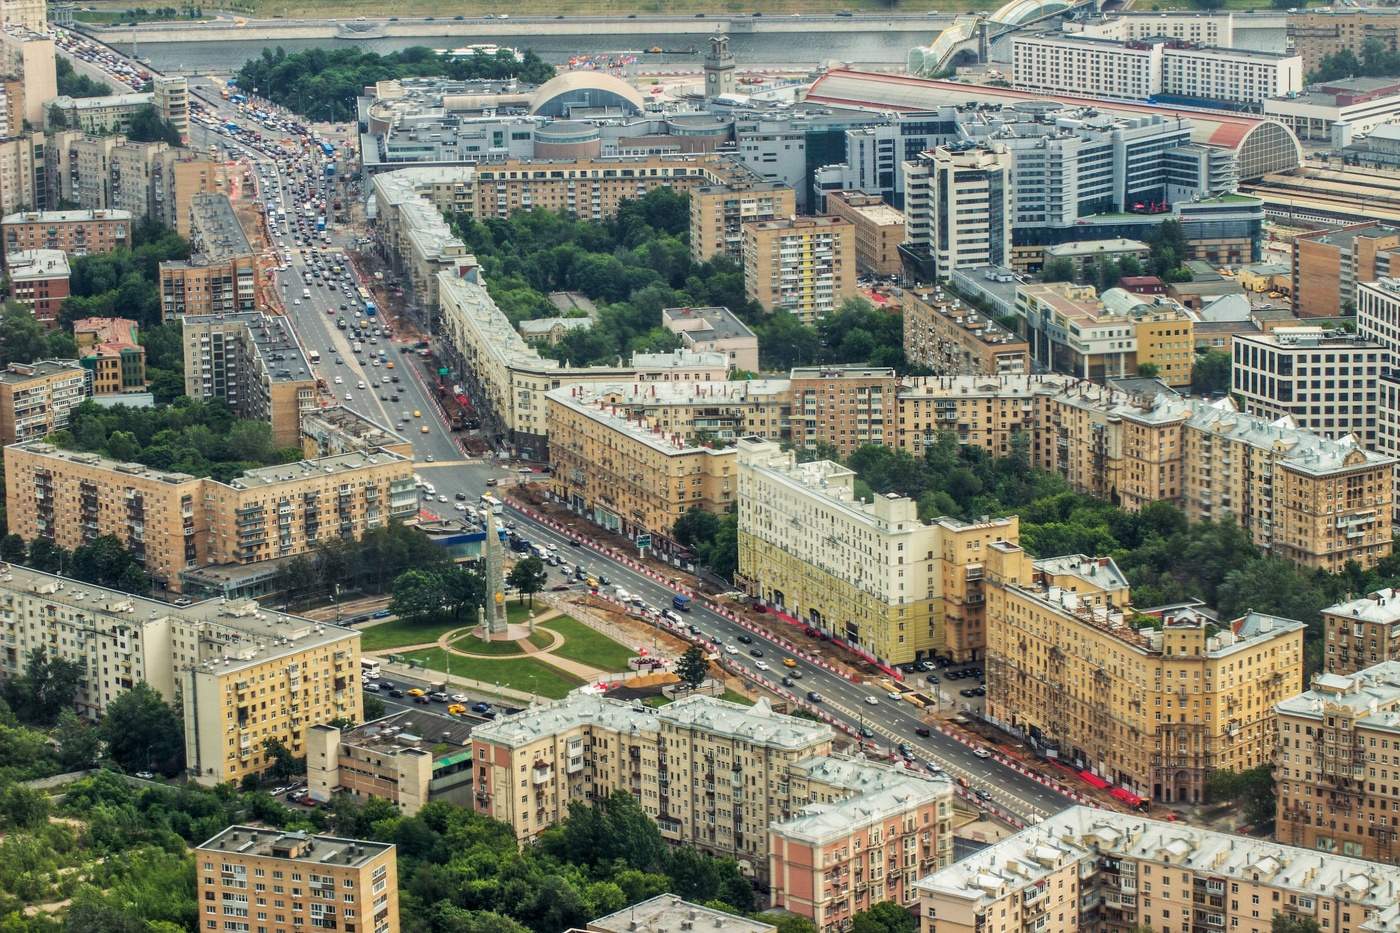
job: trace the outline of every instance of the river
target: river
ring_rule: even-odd
[[[916,33],[829,32],[754,34],[731,34],[730,41],[738,66],[775,65],[815,65],[833,62],[880,65],[902,64],[911,45],[930,43],[938,31],[930,30],[927,36]],[[280,46],[291,52],[316,47],[351,47],[385,53],[413,46],[459,47],[472,43],[471,37],[420,36],[362,40],[326,39],[180,43],[140,43],[136,52],[158,69],[195,69],[218,73],[232,73],[248,59],[260,55],[263,48]],[[702,48],[705,37],[688,33],[680,36],[658,33],[626,36],[491,36],[489,43],[533,50],[548,62],[560,65],[576,54],[626,50],[643,50],[653,47],[675,49]],[[670,64],[699,68],[703,55],[663,54],[638,56],[642,67]],[[102,34],[102,38],[130,55],[131,42],[121,40],[119,30]]]

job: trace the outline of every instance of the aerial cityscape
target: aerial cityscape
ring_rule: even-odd
[[[1211,0],[1002,0],[937,11],[898,0],[517,4],[258,0],[144,9],[119,0],[0,0],[0,933],[677,933],[1400,933],[1400,78],[1400,8]]]

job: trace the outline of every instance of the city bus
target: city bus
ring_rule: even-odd
[[[309,362],[314,365],[320,363],[320,352],[314,349],[307,352]]]
[[[499,515],[503,514],[503,504],[493,496],[488,493],[480,496],[480,503],[482,506],[490,509],[492,514]]]
[[[358,288],[358,296],[361,302],[365,304],[369,304],[373,302],[373,298],[365,287],[362,286]]]
[[[366,680],[377,679],[380,677],[381,669],[381,661],[376,658],[362,656],[360,660],[361,661],[362,681]]]

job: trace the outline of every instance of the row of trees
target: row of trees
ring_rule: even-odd
[[[381,527],[367,530],[358,541],[339,539],[320,542],[311,552],[295,556],[285,564],[274,589],[282,593],[289,606],[319,600],[349,591],[384,593],[405,571],[414,570],[432,574],[451,565],[451,559],[421,531],[395,522]]]
[[[299,447],[277,448],[269,422],[238,419],[222,400],[198,401],[182,395],[172,404],[160,408],[104,407],[90,401],[73,410],[68,427],[49,436],[52,442],[67,449],[94,452],[123,462],[138,462],[157,469],[228,480],[251,468],[299,460],[303,454]]]
[[[113,93],[113,89],[105,83],[77,73],[72,64],[65,56],[57,55],[55,61],[57,90],[58,94],[76,98],[107,96]]]
[[[1359,76],[1376,77],[1400,74],[1400,52],[1393,50],[1378,38],[1368,38],[1363,42],[1360,56],[1348,48],[1323,57],[1317,69],[1307,76],[1309,84]]]
[[[425,76],[442,76],[453,79],[518,79],[527,84],[542,84],[555,76],[554,69],[529,50],[518,59],[510,50],[460,57],[440,56],[431,48],[417,46],[385,55],[348,48],[334,49],[314,48],[289,54],[282,48],[264,48],[260,57],[248,60],[236,74],[238,85],[298,114],[316,120],[344,122],[355,119],[356,98],[365,87],[385,80]]]
[[[0,540],[0,559],[28,566],[44,572],[61,574],[89,583],[140,595],[149,591],[151,582],[143,567],[114,535],[102,535],[71,550],[63,548],[46,538],[37,538],[27,544],[19,535],[9,534]]]

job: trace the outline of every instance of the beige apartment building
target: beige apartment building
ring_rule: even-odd
[[[446,357],[465,376],[488,434],[539,460],[547,457],[546,393],[565,385],[599,382],[716,382],[726,380],[730,364],[723,353],[699,353],[682,350],[660,354],[634,354],[628,366],[568,366],[542,356],[526,342],[491,298],[473,261],[457,273],[441,272],[438,279]]]
[[[796,202],[794,190],[783,184],[757,180],[740,183],[706,185],[692,189],[690,193],[690,240],[692,257],[699,263],[720,255],[742,264],[744,260],[743,226],[747,224],[796,217]]]
[[[85,716],[97,718],[125,691],[144,681],[183,711],[187,769],[190,777],[206,785],[239,781],[244,775],[263,771],[271,760],[262,745],[267,738],[281,741],[298,756],[305,755],[305,731],[313,722],[362,717],[358,631],[275,612],[250,601],[209,600],[182,607],[8,564],[0,566],[0,618],[5,622],[5,640],[0,646],[0,669],[8,678],[25,674],[31,650],[44,647],[50,655],[81,663],[85,671],[76,704]]]
[[[737,583],[778,612],[825,632],[855,650],[888,663],[903,663],[945,652],[961,660],[976,658],[983,643],[981,571],[984,552],[996,542],[1017,541],[1020,534],[1015,516],[969,524],[946,518],[927,523],[918,518],[916,502],[893,494],[877,495],[870,504],[856,500],[854,471],[828,460],[799,463],[775,442],[745,438],[738,443],[739,561]]]
[[[512,160],[475,165],[476,202],[474,211],[476,218],[507,217],[521,210],[541,209],[560,212],[585,220],[599,221],[614,216],[623,200],[637,199],[659,186],[687,192],[703,186],[751,183],[756,177],[750,170],[726,156],[706,153],[581,158],[554,162],[545,160]]]
[[[1400,12],[1381,8],[1349,8],[1339,7],[1316,11],[1299,8],[1296,12],[1290,11],[1287,17],[1287,33],[1292,45],[1301,57],[1305,74],[1316,70],[1324,58],[1343,50],[1350,50],[1360,58],[1366,41],[1374,38],[1379,41],[1384,49],[1394,50],[1400,40]]]
[[[746,295],[767,310],[786,310],[807,325],[835,312],[845,300],[857,296],[853,224],[838,217],[799,217],[744,223],[742,229],[744,278]]]
[[[29,541],[41,536],[68,550],[107,534],[122,541],[157,583],[173,591],[183,590],[182,572],[210,565],[241,565],[311,551],[319,541],[360,537],[365,531],[414,514],[418,505],[411,460],[385,450],[358,451],[248,471],[227,483],[112,461],[91,453],[64,450],[36,441],[5,448],[8,529]]]
[[[386,933],[400,932],[396,851],[393,844],[248,826],[234,825],[194,848],[201,929],[292,933],[309,928]]]
[[[28,24],[34,17],[32,12],[17,17],[23,25],[12,23],[0,29],[0,72],[20,77],[23,82],[23,119],[36,129],[44,127],[46,103],[58,96],[56,72],[56,54],[54,37],[47,30],[41,13],[38,25]],[[27,6],[38,0],[24,0]]]
[[[827,213],[852,223],[855,239],[855,258],[858,270],[867,274],[884,277],[901,275],[902,265],[898,249],[905,236],[905,219],[901,212],[885,202],[880,195],[852,190],[839,190],[826,193]]]
[[[841,458],[845,458],[861,446],[868,444],[890,444],[894,435],[886,430],[886,417],[898,383],[893,369],[852,365],[796,367],[790,372],[791,410],[791,438],[794,444],[811,450],[819,441],[833,445]]]
[[[187,260],[162,261],[159,270],[163,320],[170,320],[192,315],[229,314],[258,311],[256,297],[260,264],[227,196],[219,193],[197,193],[191,199],[189,214],[192,256]]]
[[[146,349],[139,343],[137,322],[123,318],[86,318],[73,323],[73,333],[79,352],[81,365],[92,373],[92,393],[97,396],[115,395],[144,392],[146,388]]]
[[[1278,746],[1274,763],[1277,800],[1275,835],[1280,841],[1325,853],[1392,863],[1400,859],[1400,780],[1396,721],[1400,708],[1400,662],[1385,660],[1356,671],[1315,673],[1310,689],[1277,704]]]
[[[77,361],[44,360],[31,363],[12,363],[0,373],[0,444],[6,445],[41,437],[67,426],[71,411],[92,395],[90,375]]]
[[[8,27],[20,27],[27,30],[40,31],[47,29],[47,0],[3,0],[0,4],[0,23]]]
[[[730,509],[736,496],[735,448],[703,443],[696,434],[684,434],[677,428],[636,417],[624,406],[632,388],[626,385],[593,383],[560,387],[546,394],[546,420],[550,439],[551,491],[557,500],[604,528],[634,538],[651,535],[651,546],[664,553],[673,550],[672,529],[684,514],[694,508],[722,514]],[[742,384],[663,383],[649,387],[661,400],[682,408],[684,401],[712,387],[719,393],[742,393]],[[609,397],[622,397],[624,407],[620,414]]]
[[[1400,661],[1400,598],[1400,593],[1394,588],[1384,588],[1332,606],[1322,611],[1324,638],[1323,669],[1329,674],[1346,675],[1389,661]]]
[[[125,210],[135,218],[152,217],[173,228],[188,238],[191,234],[190,207],[195,194],[218,192],[222,182],[222,163],[190,156],[190,150],[159,142],[133,142],[120,135],[91,136],[77,130],[51,131],[43,162],[52,196],[72,202],[87,210]]]
[[[392,802],[405,817],[415,815],[431,800],[443,800],[463,806],[471,807],[471,730],[485,720],[446,715],[427,709],[405,709],[365,724],[343,728],[323,722],[312,726],[307,735],[307,779],[310,798],[320,803],[329,803],[337,792],[346,794],[360,802],[374,797]]]
[[[726,307],[685,307],[662,309],[662,326],[673,333],[680,334],[683,348],[696,352],[717,352],[726,354],[732,368],[754,373],[759,371],[759,352],[758,339],[752,330]],[[565,322],[577,319],[560,319]]]
[[[31,211],[45,204],[46,195],[42,186],[45,138],[42,132],[17,134],[0,140],[0,211],[7,215],[18,212]]]
[[[406,296],[416,306],[432,310],[439,306],[438,275],[442,271],[454,275],[475,275],[475,260],[445,218],[445,214],[471,216],[475,210],[475,166],[411,167],[375,175],[372,180],[373,200],[376,210],[376,239],[393,272],[403,280]]]
[[[796,894],[788,909],[807,915],[849,916],[858,900],[852,875],[860,870],[880,874],[892,849],[879,849],[869,863],[859,858],[806,865],[802,852],[818,838],[827,843],[835,838],[808,818],[851,799],[864,800],[897,825],[898,852],[914,851],[923,864],[945,864],[951,857],[951,786],[948,781],[891,766],[831,755],[834,734],[830,726],[775,713],[764,700],[749,708],[711,697],[691,696],[655,710],[593,695],[579,694],[477,727],[472,733],[476,811],[510,824],[521,841],[529,840],[567,815],[570,802],[604,799],[617,790],[631,793],[669,841],[737,860],[743,872],[769,882],[776,903],[783,903],[789,889]],[[904,876],[884,882],[890,895],[904,895]],[[853,838],[865,839],[868,826],[847,823]],[[912,817],[918,832],[904,833],[903,826]],[[776,845],[782,848],[776,864],[770,859]],[[791,820],[792,836],[781,836]]]
[[[132,218],[130,212],[113,210],[72,210],[14,213],[6,215],[0,222],[4,240],[5,255],[23,250],[55,249],[74,256],[109,252],[117,248],[130,246]]]
[[[271,425],[274,441],[280,447],[299,446],[301,418],[319,409],[315,374],[287,319],[258,312],[194,315],[184,318],[182,333],[184,353],[185,394],[196,399],[223,399],[239,417],[266,421]]]
[[[182,138],[187,138],[189,131],[189,102],[188,79],[179,75],[153,75],[152,80],[152,102],[163,119],[170,123],[180,134]]]
[[[1400,227],[1379,220],[1302,233],[1294,238],[1292,258],[1292,305],[1294,314],[1300,317],[1336,317],[1344,313],[1344,307],[1349,305],[1354,313],[1358,301],[1357,288],[1362,283],[1373,282],[1390,274],[1391,256],[1400,250]]]
[[[987,716],[1049,755],[1145,799],[1172,802],[1202,802],[1207,777],[1215,770],[1243,771],[1271,761],[1276,744],[1273,705],[1296,693],[1302,684],[1304,623],[1251,612],[1236,620],[1220,620],[1196,603],[1135,612],[1126,579],[1110,558],[1063,557],[1034,561],[1016,545],[998,541],[987,551]]]
[[[777,933],[778,928],[772,924],[744,916],[686,901],[672,894],[663,893],[609,915],[589,921],[582,930],[571,930],[566,933],[662,933],[669,930],[692,929],[712,930],[716,933]]]
[[[903,345],[906,358],[911,364],[927,367],[939,375],[988,375],[1021,374],[1030,372],[1029,346],[1026,341],[981,312],[941,289],[905,288],[902,300],[903,328]]]
[[[1392,867],[1273,842],[1085,806],[1073,806],[919,881],[921,929],[927,933],[1060,933],[1139,929],[1229,930],[1244,933],[1270,933],[1275,915],[1313,922],[1330,933],[1379,933],[1400,924],[1400,911],[1394,895],[1400,872]]]

